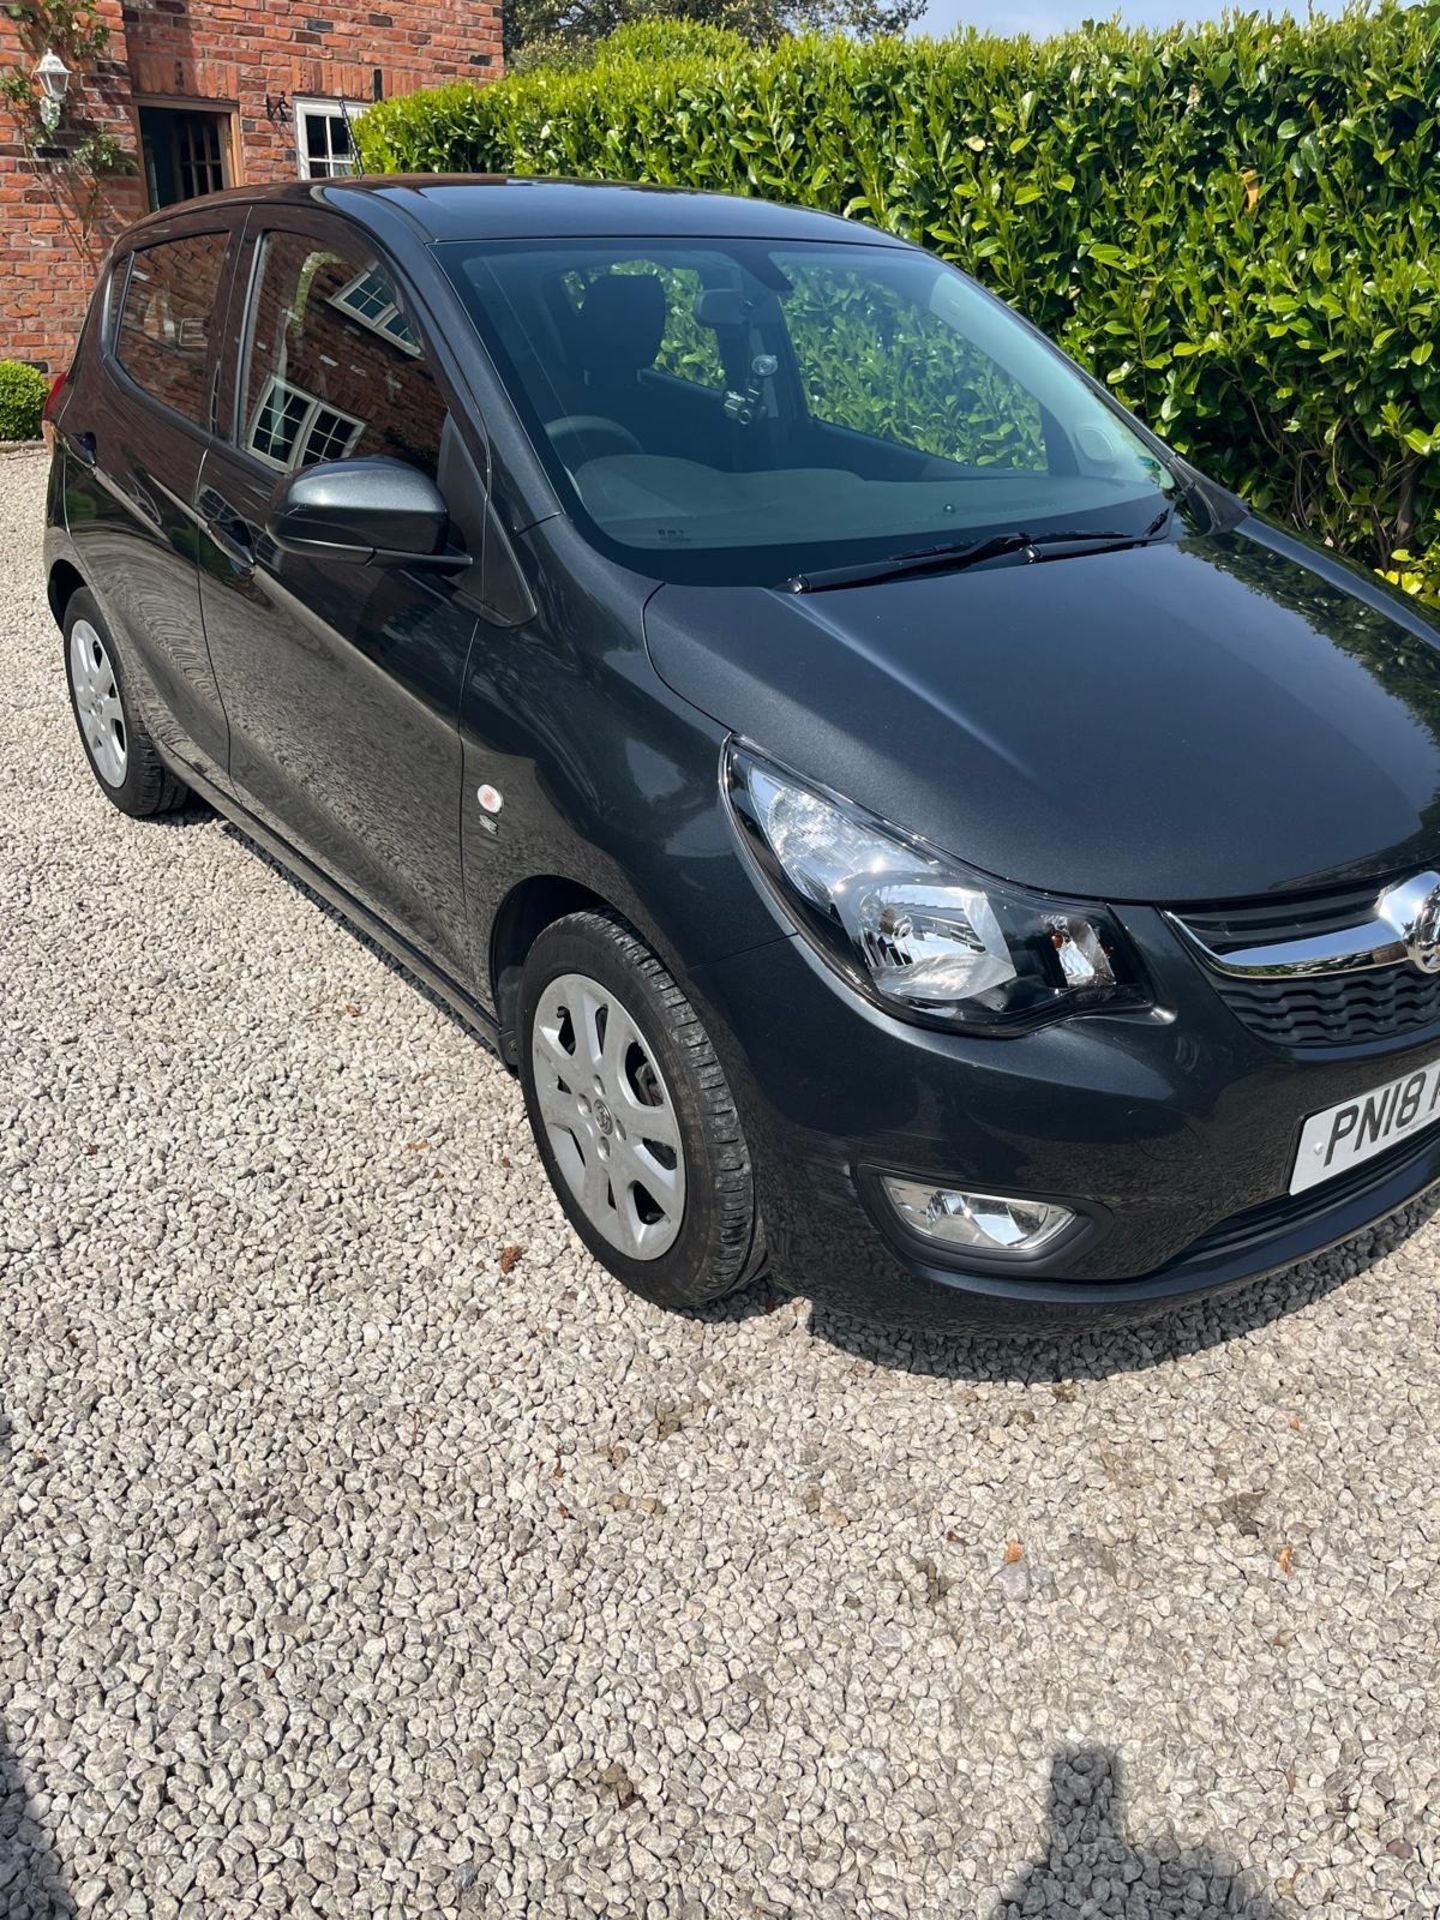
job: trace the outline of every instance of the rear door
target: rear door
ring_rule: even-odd
[[[228,757],[227,722],[201,624],[197,564],[201,541],[195,506],[202,465],[211,440],[216,373],[236,237],[228,216],[211,214],[201,223],[146,229],[113,268],[93,352],[86,350],[64,409],[67,523],[83,570],[119,643],[153,731],[175,757],[222,781]]]
[[[450,404],[393,269],[382,262],[361,230],[324,215],[265,206],[253,211],[241,267],[245,317],[221,384],[226,439],[207,456],[199,502],[207,536],[200,584],[204,622],[231,728],[230,783],[249,809],[444,969],[463,978],[469,973],[460,859],[461,762],[456,710],[477,614],[463,597],[467,575],[279,553],[265,531],[272,495],[288,473],[319,462],[385,454],[441,479],[442,455],[456,444]],[[455,529],[478,556],[483,527]]]

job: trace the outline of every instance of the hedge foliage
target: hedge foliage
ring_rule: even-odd
[[[37,368],[11,360],[0,360],[0,442],[29,440],[39,437],[43,412],[49,393],[49,380]]]
[[[970,270],[1055,337],[1177,448],[1249,498],[1434,597],[1440,585],[1440,0],[1409,9],[1387,1],[1305,24],[1238,13],[1215,25],[1155,32],[1100,25],[1041,43],[971,34],[925,41],[797,40],[760,52],[639,29],[625,31],[588,71],[526,74],[483,90],[458,85],[382,104],[358,123],[359,151],[370,170],[487,171],[616,178],[754,194],[843,213],[909,236]]]

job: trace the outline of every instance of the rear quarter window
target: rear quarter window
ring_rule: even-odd
[[[146,393],[196,424],[208,428],[210,344],[215,323],[229,235],[221,232],[189,235],[136,251],[131,258],[113,337],[115,355],[124,369]]]

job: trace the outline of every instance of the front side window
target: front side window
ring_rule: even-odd
[[[124,369],[147,393],[198,425],[209,426],[209,346],[217,308],[229,235],[218,232],[191,235],[136,251],[132,259],[115,332],[115,353]]]
[[[450,243],[437,249],[582,531],[605,551],[660,578],[701,582],[774,582],[796,573],[999,533],[1092,530],[1137,535],[1150,526],[1174,483],[1165,463],[1067,361],[967,278],[925,253],[867,241],[784,244],[751,239]]]
[[[292,101],[299,177],[303,179],[337,177],[352,174],[356,169],[350,134],[349,112],[344,102],[334,99],[299,98]]]
[[[436,474],[446,407],[391,278],[374,257],[343,250],[300,233],[274,232],[263,237],[253,277],[238,431],[243,450],[282,472],[353,456],[385,454]]]

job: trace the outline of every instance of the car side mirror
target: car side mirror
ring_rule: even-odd
[[[444,548],[450,518],[444,497],[426,474],[394,458],[378,456],[317,464],[284,477],[276,486],[267,516],[267,532],[281,551],[364,564],[459,568],[469,564],[469,555]]]

